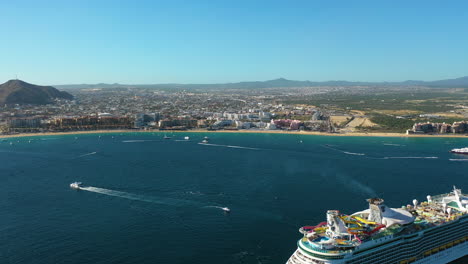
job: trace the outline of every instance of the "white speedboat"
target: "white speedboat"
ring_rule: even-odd
[[[221,208],[224,212],[229,213],[232,211],[227,207],[222,207],[224,208]]]
[[[81,184],[83,183],[80,182],[74,182],[70,184],[70,188],[75,189],[79,189],[81,188]]]
[[[185,140],[189,140],[191,138],[187,136],[184,137]]]
[[[466,148],[456,148],[451,150],[450,152],[452,153],[459,154],[463,154],[468,155],[468,147],[464,147]]]
[[[205,144],[208,143],[208,140],[204,139],[204,141],[203,139],[201,143]]]

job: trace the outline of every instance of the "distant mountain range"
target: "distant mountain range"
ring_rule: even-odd
[[[468,76],[459,78],[434,81],[423,81],[411,80],[400,82],[361,82],[339,81],[327,81],[323,82],[303,81],[290,80],[282,78],[265,81],[242,82],[232,83],[210,84],[127,84],[120,84],[116,83],[112,84],[101,83],[97,84],[81,84],[59,85],[54,86],[63,89],[72,89],[80,88],[84,89],[103,88],[168,88],[191,89],[248,89],[271,88],[303,87],[326,86],[410,86],[421,86],[439,88],[468,88]]]
[[[5,83],[0,85],[0,104],[45,104],[53,102],[53,100],[57,98],[62,99],[66,99],[70,100],[73,99],[73,96],[67,92],[60,91],[55,88],[51,86],[40,86],[32,84],[19,80],[10,80]]]

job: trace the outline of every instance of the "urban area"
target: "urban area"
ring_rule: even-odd
[[[195,129],[218,130],[266,130],[311,131],[330,133],[372,132],[379,125],[363,111],[356,110],[352,107],[321,102],[314,105],[297,101],[301,98],[310,98],[318,95],[338,93],[350,96],[357,94],[372,94],[375,88],[363,87],[353,87],[351,94],[349,87],[321,87],[277,89],[194,89],[190,90],[178,89],[162,89],[121,87],[88,88],[72,88],[65,90],[74,96],[72,100],[56,99],[51,103],[42,105],[30,104],[6,104],[0,107],[0,133],[4,134],[121,129],[148,130],[184,130]],[[467,105],[461,104],[458,108],[460,119],[450,123],[429,121],[417,122],[401,131],[410,134],[423,134],[468,133],[468,123],[460,117],[468,117]],[[435,115],[426,113],[418,115],[429,119],[438,119]],[[395,119],[411,119],[411,115],[394,115]]]

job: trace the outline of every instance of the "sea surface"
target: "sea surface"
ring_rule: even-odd
[[[468,146],[468,138],[396,138],[374,137],[335,137],[302,135],[227,133],[156,133],[92,134],[83,135],[47,136],[0,139],[0,263],[205,263],[285,263],[296,248],[296,242],[301,236],[297,228],[306,225],[314,225],[325,220],[326,209],[337,209],[344,213],[350,213],[367,208],[366,198],[378,196],[383,198],[388,206],[397,207],[408,204],[414,199],[425,200],[426,195],[450,192],[453,185],[468,191],[468,157],[447,153],[452,148]],[[83,190],[70,189],[69,184],[76,181],[83,182]],[[199,144],[206,135],[210,138],[209,144]],[[231,208],[231,214],[225,214],[221,207]],[[165,134],[172,139],[163,139]]]

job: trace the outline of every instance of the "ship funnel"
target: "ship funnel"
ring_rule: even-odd
[[[386,206],[383,204],[384,200],[380,198],[371,198],[366,200],[369,202],[370,213],[368,217],[368,220],[374,222],[382,224],[382,215],[385,211],[386,210]]]

